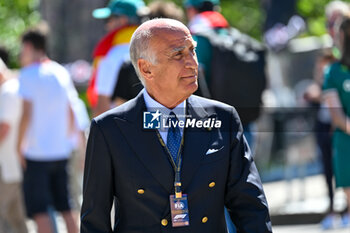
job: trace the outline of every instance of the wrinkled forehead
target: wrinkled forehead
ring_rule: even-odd
[[[180,21],[168,19],[157,19],[153,20],[147,21],[140,26],[137,30],[138,31],[144,31],[149,33],[147,33],[151,38],[151,39],[155,38],[158,39],[157,37],[170,35],[168,36],[176,36],[174,35],[180,36],[180,34],[183,34],[190,38],[191,36],[189,29],[182,23]]]
[[[189,48],[195,46],[195,43],[188,28],[184,24],[179,21],[170,19],[153,19],[145,22],[138,27],[133,36],[134,39],[140,44],[144,42],[156,53],[174,48]],[[132,39],[132,46],[134,40]]]
[[[151,44],[155,46],[159,46],[163,45],[170,49],[170,48],[183,47],[188,47],[194,45],[194,41],[188,29],[186,28],[158,28],[152,31]]]

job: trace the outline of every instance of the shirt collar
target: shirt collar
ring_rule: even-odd
[[[186,101],[184,101],[182,102],[173,109],[169,109],[158,102],[151,97],[148,93],[146,89],[143,90],[143,95],[146,106],[148,111],[155,111],[159,110],[162,114],[163,116],[168,117],[170,113],[170,112],[174,112],[179,120],[185,120],[186,116]]]

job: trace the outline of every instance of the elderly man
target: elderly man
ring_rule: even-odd
[[[240,121],[236,111],[228,105],[191,95],[197,88],[197,78],[198,64],[195,51],[195,44],[188,29],[179,21],[167,19],[156,19],[143,23],[132,36],[130,51],[131,59],[139,77],[145,87],[136,98],[95,118],[92,122],[88,144],[84,178],[83,204],[81,214],[81,232],[145,232],[149,233],[166,232],[217,233],[226,232],[224,213],[224,206],[226,206],[239,232],[271,232],[271,226],[267,204],[260,179],[248,146],[244,138]],[[112,230],[110,213],[113,200],[115,200],[115,223]]]

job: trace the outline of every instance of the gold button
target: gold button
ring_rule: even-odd
[[[215,182],[211,182],[209,185],[210,188],[212,188],[217,184]]]
[[[202,223],[206,223],[208,220],[208,218],[207,217],[203,217],[202,219]]]
[[[137,190],[138,194],[144,194],[145,193],[144,189],[139,189]]]
[[[207,130],[210,131],[212,130],[212,127],[208,127]]]
[[[168,224],[168,220],[167,219],[163,219],[162,218],[161,223],[163,226],[167,226]]]

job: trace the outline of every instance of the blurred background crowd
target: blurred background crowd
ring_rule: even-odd
[[[5,0],[0,2],[0,232],[78,232],[78,217],[80,208],[85,147],[89,129],[90,119],[136,96],[142,88],[129,58],[129,41],[137,26],[148,19],[163,17],[177,19],[187,25],[198,44],[196,51],[200,68],[198,95],[222,101],[236,107],[241,118],[247,140],[252,150],[265,187],[273,225],[304,224],[317,224],[318,230],[341,229],[350,228],[349,208],[350,198],[350,7],[350,1],[308,0],[184,0],[163,1],[159,0],[73,0]],[[228,223],[229,233],[235,232],[234,226]]]

